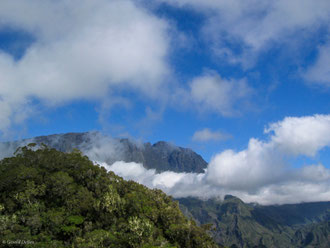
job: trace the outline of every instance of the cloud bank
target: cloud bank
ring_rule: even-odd
[[[196,196],[201,198],[222,197],[228,193],[239,197],[246,202],[257,202],[261,204],[277,204],[316,201],[330,201],[330,169],[321,164],[303,165],[297,167],[290,164],[289,160],[303,156],[313,157],[321,150],[330,146],[330,115],[317,115],[303,117],[288,117],[281,121],[269,125],[264,132],[269,135],[267,141],[251,138],[246,149],[240,151],[226,150],[214,156],[209,164],[205,173],[198,174],[194,173],[183,173],[165,172],[158,174],[153,170],[147,170],[141,164],[117,162],[111,165],[100,163],[102,165],[127,179],[133,180],[152,188],[159,188],[176,197]]]
[[[33,102],[38,101],[48,106],[54,106],[78,99],[94,99],[98,100],[109,97],[109,93],[119,90],[133,90],[141,93],[148,97],[155,98],[159,91],[164,85],[164,78],[170,71],[167,61],[170,40],[168,32],[169,27],[166,21],[155,16],[131,0],[109,1],[105,0],[91,1],[87,0],[59,1],[45,0],[15,1],[5,0],[1,2],[0,15],[0,30],[10,29],[19,32],[26,32],[34,38],[34,42],[28,47],[19,61],[5,51],[0,50],[0,130],[4,130],[14,123],[18,123],[26,118],[32,109]]]

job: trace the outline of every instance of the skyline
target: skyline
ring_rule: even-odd
[[[81,1],[23,0],[16,1],[2,0],[0,7],[0,136],[3,141],[60,133],[98,131],[113,137],[126,137],[145,142],[168,141],[179,146],[192,148],[207,161],[217,178],[206,176],[209,183],[226,188],[241,190],[247,185],[253,192],[277,183],[289,183],[298,179],[313,186],[317,195],[323,193],[322,200],[330,195],[330,157],[329,153],[330,139],[330,2],[326,0],[314,1],[268,1],[256,0],[246,1],[158,0],[151,3],[144,0],[113,0]],[[255,172],[245,186],[238,185],[243,173]],[[267,171],[279,173],[275,181]],[[289,178],[284,178],[287,171],[293,171]],[[318,188],[317,177],[323,177]],[[224,183],[215,183],[221,179]]]

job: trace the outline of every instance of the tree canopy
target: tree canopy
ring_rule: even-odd
[[[142,248],[162,247],[167,248],[192,247],[218,247],[203,228],[197,226],[194,221],[186,218],[181,212],[177,202],[159,190],[152,190],[132,181],[126,181],[92,162],[77,150],[70,153],[65,153],[46,147],[37,148],[34,143],[19,149],[13,157],[3,159],[0,163],[0,241],[3,246],[16,247],[8,241],[23,240],[31,243],[25,243],[25,247],[72,247],[87,248],[91,247]]]

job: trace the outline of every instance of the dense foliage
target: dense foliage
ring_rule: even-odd
[[[17,151],[15,157],[3,159],[0,164],[0,245],[14,247],[9,241],[22,240],[31,242],[24,247],[113,247],[117,248],[124,247],[142,247],[146,248],[157,247],[217,247],[206,231],[199,227],[191,220],[186,219],[179,209],[178,204],[160,190],[151,190],[141,185],[131,181],[126,181],[101,167],[95,165],[86,157],[76,150],[70,153],[64,153],[45,147],[37,150],[32,143],[28,147],[24,147]]]

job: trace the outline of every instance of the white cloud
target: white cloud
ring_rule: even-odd
[[[10,55],[0,51],[0,131],[8,128],[16,117],[20,116],[28,104],[30,99],[37,99],[49,105],[61,103],[77,99],[101,99],[108,95],[109,89],[116,90],[127,89],[140,91],[146,96],[155,98],[163,86],[164,76],[168,74],[170,70],[167,63],[167,56],[169,48],[168,24],[129,0],[113,1],[102,0],[94,1],[84,0],[80,1],[24,0],[15,1],[5,0],[1,2],[0,15],[0,29],[12,28],[30,33],[36,39],[18,62]]]
[[[326,0],[312,1],[314,0],[281,0],[275,1],[253,0],[246,1],[244,0],[233,1],[221,0],[216,1],[210,0],[158,0],[178,7],[185,8],[190,8],[198,12],[205,13],[207,20],[203,29],[203,36],[213,44],[213,51],[219,55],[225,56],[228,61],[235,63],[240,62],[247,66],[247,62],[251,62],[260,52],[268,48],[275,43],[284,43],[288,44],[305,40],[298,34],[305,35],[313,35],[313,32],[323,25],[329,26],[330,18],[330,2]],[[227,47],[228,43],[243,50],[238,53],[234,50]]]
[[[289,117],[285,118],[283,121],[271,124],[265,131],[267,133],[272,132],[274,133],[271,137],[270,145],[279,150],[283,153],[296,156],[301,155],[313,156],[322,148],[330,145],[330,115],[315,115],[313,116],[308,116],[299,118]]]
[[[330,145],[330,116],[326,115],[316,115],[312,116],[298,118],[292,117],[285,118],[283,121],[271,124],[265,131],[267,133],[273,132],[268,142],[264,142],[256,139],[250,139],[248,148],[239,152],[228,150],[216,155],[209,164],[207,173],[208,180],[215,184],[222,186],[229,186],[234,189],[257,191],[261,187],[270,184],[287,180],[291,173],[295,174],[297,172],[290,172],[287,162],[287,159],[303,155],[311,157],[323,148]],[[310,170],[315,167],[308,167]],[[319,170],[319,166],[314,168]]]
[[[236,108],[236,105],[248,99],[252,93],[252,89],[248,85],[244,79],[238,80],[233,79],[229,80],[221,78],[217,73],[213,72],[207,72],[200,76],[193,79],[190,83],[190,88],[189,97],[193,103],[195,103],[201,111],[213,111],[225,116],[232,116],[238,113]]]
[[[176,197],[192,196],[206,198],[218,196],[222,197],[228,193],[239,197],[246,202],[258,202],[262,204],[276,204],[315,201],[330,201],[330,169],[320,164],[297,167],[291,166],[288,161],[303,155],[308,156],[313,156],[322,149],[330,145],[330,115],[316,115],[301,118],[289,117],[279,122],[271,124],[265,132],[271,134],[267,142],[251,138],[247,148],[241,151],[226,150],[213,157],[207,168],[206,172],[202,174],[165,172],[156,174],[154,170],[148,170],[138,164],[132,163],[126,164],[122,162],[106,167],[123,177],[142,183],[151,188],[159,188]]]
[[[248,148],[239,152],[228,150],[216,155],[209,164],[207,172],[207,180],[214,185],[225,187],[234,190],[238,190],[245,195],[245,199],[259,198],[259,201],[266,202],[271,201],[272,198],[266,194],[275,194],[273,198],[280,202],[285,199],[289,202],[300,201],[302,196],[297,197],[293,193],[290,197],[290,192],[296,193],[300,190],[304,190],[307,185],[319,190],[320,200],[324,200],[324,196],[330,197],[330,170],[321,165],[312,165],[299,169],[295,169],[288,164],[288,159],[296,158],[300,155],[312,157],[320,150],[330,145],[330,115],[317,115],[312,116],[298,118],[290,117],[286,118],[282,121],[272,124],[264,131],[267,133],[273,132],[268,142],[264,142],[256,139],[250,139]],[[312,197],[317,197],[306,194],[306,200]],[[316,177],[321,174],[325,176]],[[326,192],[323,191],[325,186]],[[261,199],[264,195],[265,199]],[[298,187],[296,190],[294,186]]]
[[[306,72],[303,73],[303,77],[312,84],[321,86],[330,87],[330,42],[329,44],[322,46],[318,49],[318,57],[316,61],[312,66],[308,68]]]
[[[102,163],[100,164],[109,170],[113,171],[119,175],[125,175],[125,179],[130,180],[134,180],[142,184],[149,184],[149,187],[152,180],[155,175],[155,169],[146,169],[140,164],[132,162],[128,163],[122,161],[118,161],[109,166],[106,164]]]
[[[219,131],[213,131],[208,128],[204,128],[204,129],[196,131],[193,135],[192,139],[193,141],[202,142],[214,141],[225,140],[231,137],[230,136],[229,134],[223,133]]]

